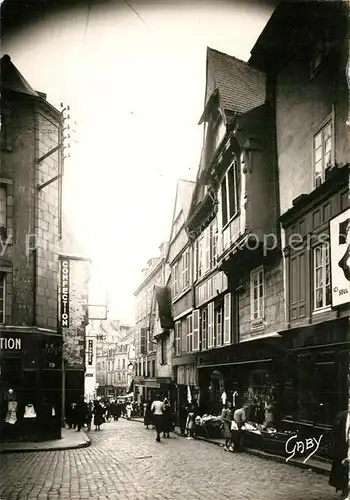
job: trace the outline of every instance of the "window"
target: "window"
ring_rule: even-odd
[[[121,366],[120,359],[121,358],[118,358],[117,364],[118,368],[119,371],[120,368],[120,364]]]
[[[209,270],[211,266],[210,257],[210,247],[211,243],[210,234],[211,230],[210,226],[205,229],[204,234],[204,257],[203,255],[204,261],[204,273],[205,273]]]
[[[321,309],[330,305],[331,303],[330,267],[329,252],[329,246],[327,242],[326,244],[320,245],[314,249],[314,309],[316,310]]]
[[[201,323],[201,350],[205,350],[207,347],[207,310],[205,309],[202,310]]]
[[[222,307],[219,307],[215,309],[215,336],[216,346],[219,347],[222,345],[222,329],[223,325],[222,318]]]
[[[162,338],[161,341],[161,363],[162,365],[167,364],[167,342],[166,338]]]
[[[7,202],[7,195],[6,188],[2,185],[0,183],[0,236],[2,231],[6,228],[7,224],[7,206],[6,208]]]
[[[175,353],[176,355],[180,354],[180,348],[181,330],[181,321],[179,321],[175,323]]]
[[[218,231],[217,220],[215,219],[212,223],[210,227],[210,235],[211,245],[210,243],[211,248],[210,249],[211,267],[215,267],[215,266],[217,262],[217,253],[218,235]]]
[[[236,174],[237,166],[236,162],[233,162],[224,177],[221,183],[222,225],[224,226],[236,215],[238,207],[237,196],[237,183]]]
[[[179,270],[178,263],[175,263],[174,267],[173,265],[173,295],[175,298],[178,294],[179,288]]]
[[[207,333],[207,344],[208,348],[212,348],[214,345],[214,304],[209,302],[208,307],[208,313],[207,318],[208,316]]]
[[[184,253],[182,257],[183,264],[182,267],[182,289],[186,289],[189,285],[189,251],[187,248]]]
[[[261,267],[251,272],[251,307],[251,320],[262,319],[264,316],[264,275],[263,268]]]
[[[332,127],[332,121],[330,120],[314,137],[314,164],[315,182],[315,186],[318,187],[321,183],[325,181],[326,174],[328,169],[332,167],[333,160]]]
[[[6,303],[5,299],[6,285],[6,274],[2,272],[0,274],[0,324],[5,324],[5,315]]]
[[[197,273],[199,279],[203,274],[204,260],[204,236],[201,236],[197,243],[198,247],[197,260]]]
[[[193,310],[193,320],[192,324],[193,328],[193,340],[192,338],[193,345],[193,349],[194,351],[198,351],[199,349],[199,310],[195,310],[194,312]]]
[[[154,378],[156,375],[156,371],[155,362],[156,361],[152,360],[152,371],[151,376]]]
[[[224,296],[224,344],[230,344],[231,342],[231,294],[229,293]]]
[[[123,358],[122,363],[122,368],[125,369],[125,358]]]
[[[193,322],[192,315],[189,315],[187,318],[187,352],[192,352],[193,350]]]
[[[187,323],[187,319],[185,319],[181,321],[181,335],[180,346],[181,352],[186,352],[187,346],[187,327],[188,327]]]

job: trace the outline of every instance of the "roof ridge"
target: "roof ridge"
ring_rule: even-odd
[[[215,52],[219,54],[224,55],[228,57],[236,60],[240,62],[242,62],[248,65],[249,65],[248,62],[238,58],[238,57],[232,55],[227,53],[228,52],[224,52],[217,49],[212,48],[208,46],[207,45],[207,50],[210,51]]]
[[[249,59],[248,61],[244,61],[244,60],[232,55],[227,53],[228,52],[219,51],[221,50],[210,48],[212,47],[207,46],[207,51],[211,51],[221,55],[223,55],[231,59],[239,62],[242,63],[248,67],[250,71],[262,74],[264,74],[265,73],[249,64]]]

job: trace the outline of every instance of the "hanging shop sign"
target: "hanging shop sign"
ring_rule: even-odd
[[[348,209],[330,221],[330,248],[331,270],[332,300],[332,306],[336,307],[350,302],[350,209]]]
[[[94,341],[90,340],[88,342],[88,365],[92,365],[93,363],[93,342]]]
[[[65,259],[61,261],[61,289],[60,305],[61,307],[60,312],[61,328],[69,328],[69,294],[70,274],[69,259]]]

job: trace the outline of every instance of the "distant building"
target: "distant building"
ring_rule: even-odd
[[[91,263],[90,259],[86,256],[69,224],[68,217],[63,215],[63,235],[60,245],[60,253],[59,257],[60,265],[59,296],[59,315],[63,341],[63,356],[64,362],[63,383],[65,403],[65,408],[72,403],[78,401],[84,394],[86,363],[85,357],[86,343],[85,333],[88,322],[88,312],[90,271]],[[67,305],[63,302],[67,297]],[[68,313],[68,320],[64,317]]]
[[[135,341],[136,359],[134,389],[136,399],[140,402],[148,398],[161,389],[161,384],[157,379],[157,341],[154,336],[156,320],[157,309],[155,305],[155,287],[165,287],[167,272],[166,256],[168,247],[167,243],[163,243],[160,247],[160,256],[148,260],[148,265],[143,271],[140,285],[134,293],[136,300]]]
[[[134,342],[134,329],[132,325],[127,325],[123,324],[118,320],[112,320],[108,319],[103,321],[91,320],[88,329],[88,339],[96,342],[96,379],[95,396],[115,398],[119,395],[126,395],[130,385],[130,379],[129,375],[130,369],[129,365],[130,363],[129,353],[133,354],[131,346]]]

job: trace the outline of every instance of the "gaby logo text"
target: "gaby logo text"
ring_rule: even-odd
[[[302,456],[308,454],[303,462],[305,464],[311,457],[311,456],[315,454],[319,448],[323,435],[321,435],[318,439],[313,437],[311,438],[306,438],[305,440],[299,439],[297,435],[292,435],[287,441],[285,446],[285,450],[288,455],[286,462],[293,458],[297,454]]]

